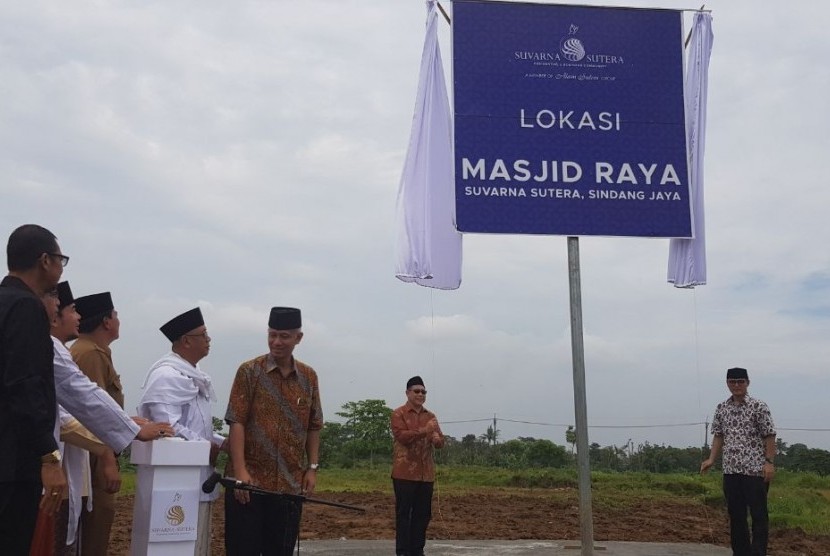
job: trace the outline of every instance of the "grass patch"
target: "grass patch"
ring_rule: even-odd
[[[318,474],[316,492],[385,492],[392,493],[392,485],[389,467],[356,467],[352,468],[323,468]]]
[[[134,470],[122,470],[121,475],[121,480],[122,480],[120,493],[125,494],[135,494],[136,474]]]
[[[830,477],[824,477],[811,473],[798,473],[783,471],[778,471],[769,491],[768,502],[771,526],[785,528],[802,528],[806,533],[830,535],[830,497],[826,494],[830,493]]]
[[[722,492],[722,477],[714,472],[704,476],[689,473],[659,474],[640,472],[593,472],[592,477],[592,501],[597,508],[624,508],[647,500],[664,500],[722,508],[725,504]],[[437,482],[445,495],[459,495],[479,490],[492,491],[540,490],[561,496],[563,490],[576,501],[578,494],[578,477],[575,469],[509,469],[468,466],[437,466]],[[799,528],[810,534],[830,535],[830,478],[808,473],[795,473],[782,470],[778,472],[769,492],[770,523],[773,527],[788,529]],[[317,492],[381,492],[393,496],[389,466],[344,468],[327,468],[320,471],[318,478]],[[128,471],[122,473],[122,492],[128,494],[135,492],[135,473]]]

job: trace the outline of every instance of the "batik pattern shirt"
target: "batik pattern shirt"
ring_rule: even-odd
[[[305,448],[308,432],[320,430],[323,424],[317,373],[309,366],[295,359],[293,371],[285,378],[270,355],[264,355],[242,364],[238,370],[232,387],[225,419],[228,424],[239,423],[245,427],[244,455],[246,468],[255,484],[267,490],[298,494],[301,490],[304,467]],[[234,477],[233,461],[229,461],[225,476]]]
[[[735,402],[731,397],[718,405],[712,423],[712,433],[716,436],[721,436],[723,440],[722,457],[723,474],[740,474],[754,476],[763,476],[763,469],[765,462],[765,438],[776,434],[770,411],[766,403],[746,395],[743,403]]]
[[[433,433],[424,433],[420,431],[432,420],[438,421],[435,414],[423,407],[419,410],[409,402],[394,410],[391,416],[391,426],[394,440],[392,478],[416,481],[435,482],[435,468],[433,456],[434,450]],[[439,427],[437,431],[440,438],[437,447],[443,446],[444,439]]]

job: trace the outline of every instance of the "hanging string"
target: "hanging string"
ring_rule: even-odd
[[[430,314],[431,318],[430,335],[431,361],[431,365],[430,369],[431,373],[431,380],[435,380],[435,358],[435,327],[434,294],[433,288],[429,288],[430,298]]]
[[[701,378],[700,357],[699,328],[697,300],[696,297],[696,288],[692,288],[693,298],[693,312],[694,332],[695,362],[697,386],[696,390],[697,392],[698,412],[705,420],[709,417],[703,416],[701,386],[702,382]],[[703,446],[708,445],[708,440],[707,436],[708,432],[704,426],[703,433]]]

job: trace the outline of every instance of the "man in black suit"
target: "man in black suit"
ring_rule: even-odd
[[[55,237],[50,231],[40,226],[30,224],[21,226],[10,235],[7,247],[8,275],[0,283],[0,545],[4,554],[11,556],[28,556],[38,511],[38,500],[43,510],[53,513],[60,505],[66,486],[54,433],[56,406],[53,366],[53,347],[50,335],[50,322],[41,300],[42,296],[55,289],[69,258],[62,253]]]

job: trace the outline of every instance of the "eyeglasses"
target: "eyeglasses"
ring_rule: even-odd
[[[416,394],[422,394],[426,395],[427,394],[427,390],[425,389],[410,389],[410,391]]]
[[[48,256],[57,258],[59,259],[62,266],[65,267],[68,265],[70,259],[68,256],[58,253],[46,253]]]
[[[727,384],[730,385],[742,385],[747,383],[747,379],[727,379]]]

